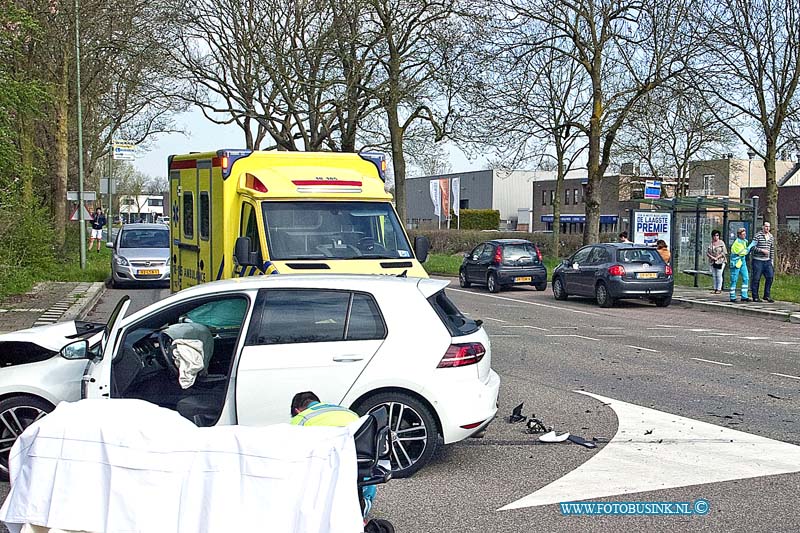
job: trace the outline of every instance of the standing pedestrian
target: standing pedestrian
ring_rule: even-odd
[[[713,290],[714,294],[720,294],[722,289],[724,268],[726,263],[726,258],[728,254],[726,244],[720,237],[720,231],[714,230],[711,235],[712,241],[707,250],[707,256],[709,260],[713,282]]]
[[[741,302],[747,302],[751,301],[748,297],[749,275],[747,267],[746,258],[748,254],[754,245],[754,243],[748,244],[746,237],[746,229],[742,227],[737,230],[737,237],[731,246],[730,281],[730,302],[736,302],[736,286],[740,273],[742,278],[741,293]]]
[[[657,251],[664,261],[665,263],[669,264],[671,258],[671,254],[665,241],[659,238],[656,243],[656,247]]]
[[[100,253],[101,243],[103,239],[102,232],[103,227],[106,223],[106,218],[101,208],[97,207],[93,219],[91,222],[91,233],[88,247],[90,251],[95,240],[97,241],[97,252]]]
[[[760,290],[760,281],[763,274],[765,280],[763,296],[767,302],[773,303],[775,301],[771,297],[771,288],[774,277],[774,259],[775,241],[774,237],[770,232],[771,226],[769,222],[764,222],[762,229],[755,235],[753,240],[754,246],[752,261],[753,275],[751,285],[751,289],[753,301],[760,302],[759,294]]]
[[[631,242],[628,238],[628,234],[625,230],[619,234],[619,242],[622,243],[631,243]]]

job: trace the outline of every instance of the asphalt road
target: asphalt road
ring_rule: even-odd
[[[800,444],[800,328],[792,324],[685,309],[675,305],[663,310],[640,302],[623,302],[615,309],[601,310],[588,300],[554,301],[551,293],[522,288],[491,295],[481,289],[462,290],[453,285],[448,294],[466,314],[483,320],[492,342],[493,366],[502,378],[500,412],[484,436],[441,448],[432,464],[409,480],[394,480],[380,488],[373,515],[390,519],[401,532],[504,531],[670,531],[696,529],[719,531],[800,531],[800,514],[795,503],[799,474],[761,475],[769,469],[762,457],[780,458],[800,471],[800,449],[780,443]],[[568,474],[567,497],[573,489],[579,500],[618,481],[639,487],[635,493],[600,497],[601,501],[683,501],[708,500],[710,509],[706,516],[594,517],[563,516],[557,503],[499,511]],[[547,425],[600,442],[594,451],[571,443],[543,444],[526,432],[524,424],[509,424],[503,420],[515,405],[525,401],[524,415],[536,414]],[[628,448],[640,453],[626,463],[609,463],[599,477],[579,475],[589,466],[611,457],[618,449],[622,423],[613,409],[622,408],[574,391],[584,391],[645,408],[640,416],[625,418]],[[169,290],[139,289],[130,291],[109,290],[89,318],[99,321],[109,314],[122,293],[132,295],[134,309],[166,296]],[[698,456],[690,470],[681,461],[709,442],[691,434],[703,428],[721,432],[718,441],[726,446]],[[653,410],[686,418],[667,422],[677,429],[657,425]],[[684,421],[690,438],[677,439],[679,422]],[[738,480],[738,470],[749,468],[751,478]]]

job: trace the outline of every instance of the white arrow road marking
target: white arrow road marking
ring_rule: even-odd
[[[639,406],[581,391],[574,391],[594,398],[610,406],[618,417],[618,431],[608,444],[578,468],[533,493],[498,510],[507,510],[687,486],[781,474],[800,472],[800,447],[790,444]]]

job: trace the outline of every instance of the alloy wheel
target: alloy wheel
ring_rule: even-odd
[[[392,471],[410,468],[422,457],[425,452],[429,436],[423,417],[414,408],[399,402],[386,402],[374,406],[369,412],[371,413],[383,407],[387,408],[390,431]]]
[[[23,406],[12,407],[0,413],[0,472],[5,476],[9,476],[9,456],[12,446],[19,436],[23,433],[25,429],[48,413],[44,410],[34,406],[22,405]]]

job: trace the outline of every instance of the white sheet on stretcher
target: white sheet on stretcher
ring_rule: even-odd
[[[23,524],[90,532],[192,533],[205,532],[312,532],[351,533],[363,531],[356,482],[356,455],[352,435],[359,423],[344,428],[291,426],[284,424],[262,427],[227,426],[199,429],[178,414],[143,401],[117,399],[61,403],[52,413],[29,427],[17,441],[11,452],[11,489],[0,511],[0,517],[13,533],[19,533]]]

